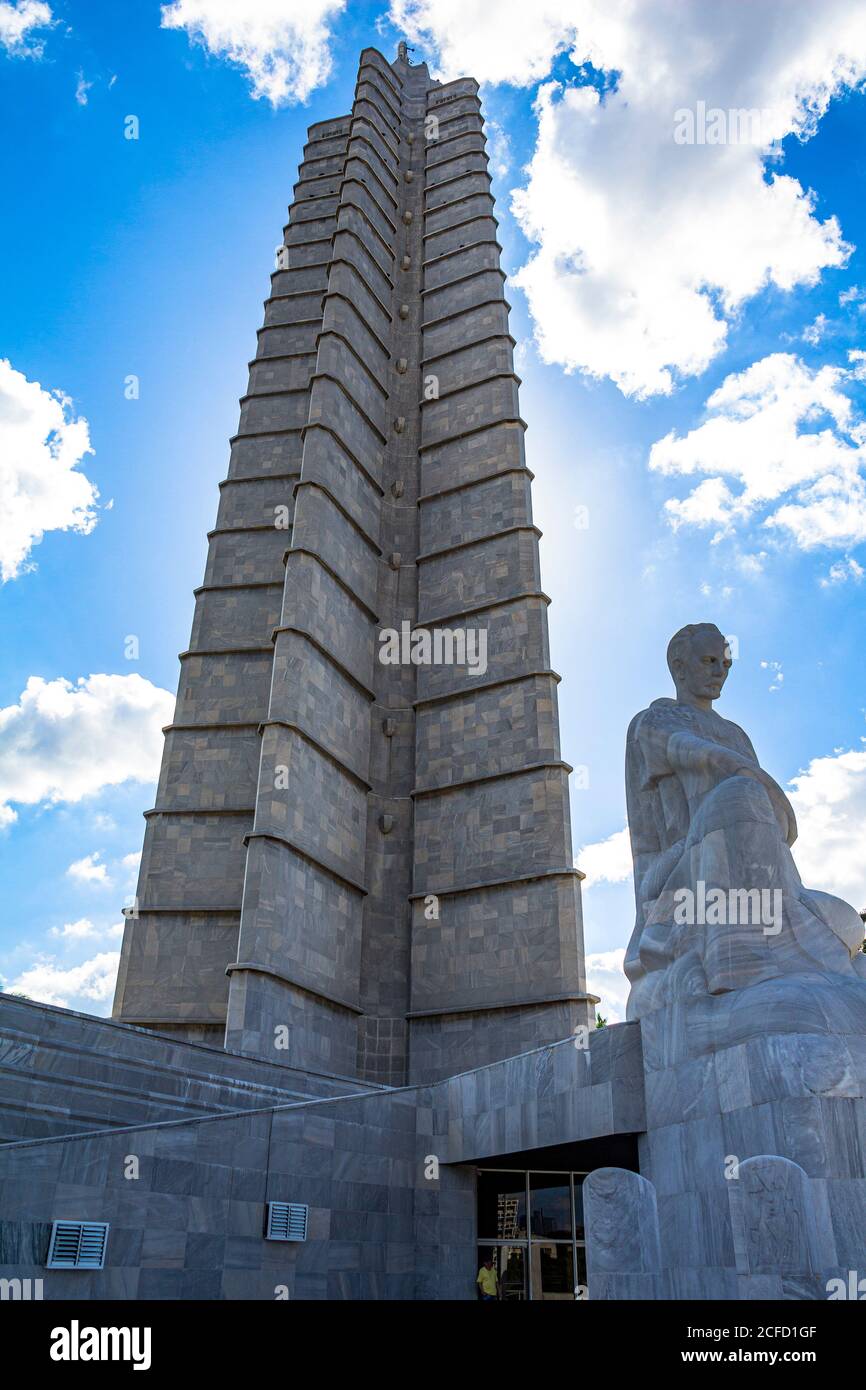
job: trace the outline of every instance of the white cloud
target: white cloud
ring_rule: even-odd
[[[7,360],[0,360],[0,578],[6,582],[33,565],[27,563],[31,549],[42,540],[45,531],[71,529],[87,535],[96,525],[97,488],[77,469],[84,457],[92,452],[87,419],[73,417],[70,400],[58,391],[46,390],[14,369]]]
[[[3,988],[6,992],[21,993],[38,1002],[106,1015],[113,996],[119,960],[119,951],[101,953],[78,965],[67,967],[59,966],[53,956],[42,957],[12,980],[4,983]],[[94,1010],[94,1004],[104,1006]]]
[[[848,368],[827,365],[814,369],[792,354],[774,353],[729,376],[707,400],[705,423],[681,437],[674,430],[651,446],[649,468],[665,476],[708,474],[684,499],[670,498],[664,507],[671,526],[717,527],[714,541],[753,519],[787,536],[802,549],[851,546],[866,539],[866,480],[862,471],[866,458],[866,425],[843,388],[852,386],[861,378],[863,353],[851,352]]]
[[[0,825],[5,810],[7,822],[16,816],[9,803],[26,804],[76,802],[105,788],[129,780],[148,782],[157,778],[163,740],[160,728],[171,719],[175,698],[138,675],[122,676],[102,674],[79,678],[76,684],[61,678],[50,681],[31,676],[17,704],[0,709]]]
[[[70,864],[66,871],[67,876],[83,884],[97,884],[108,886],[112,883],[108,876],[107,866],[100,861],[100,853],[96,851]]]
[[[566,47],[573,35],[579,6],[576,0],[540,0],[532,6],[531,21],[524,0],[498,0],[493,13],[488,0],[391,0],[389,15],[393,24],[427,52],[438,49],[438,65],[434,69],[447,79],[469,74],[481,81],[528,85],[546,76],[555,52]]]
[[[493,177],[499,179],[505,178],[510,171],[512,155],[510,138],[506,130],[496,120],[488,119],[485,126],[485,130],[489,163],[488,169]]]
[[[583,846],[576,855],[576,865],[587,875],[583,887],[583,892],[600,882],[615,883],[627,881],[632,876],[632,858],[628,829],[625,828],[614,833],[605,840]]]
[[[82,940],[92,938],[100,934],[98,929],[90,919],[82,918],[73,922],[65,924],[61,927],[54,927],[50,929],[49,935],[55,938],[71,940]]]
[[[121,861],[125,874],[134,881],[137,876],[139,870],[142,854],[141,850],[125,855]]]
[[[826,576],[820,578],[820,585],[824,588],[835,587],[850,581],[857,583],[861,582],[866,572],[862,566],[852,557],[847,557],[843,560],[834,562],[830,567]]]
[[[838,300],[840,307],[845,307],[850,304],[857,305],[857,312],[863,312],[866,307],[863,300],[866,300],[866,292],[856,284],[851,286],[847,289],[839,293]]]
[[[305,100],[329,79],[332,68],[329,21],[343,10],[346,0],[244,0],[240,4],[235,0],[177,0],[161,7],[161,27],[186,30],[190,40],[201,44],[212,54],[244,68],[251,82],[253,99],[265,98],[274,107]]]
[[[770,674],[771,683],[768,688],[769,692],[773,693],[781,689],[784,682],[784,675],[781,664],[777,661],[773,660],[760,660],[760,668],[769,672]]]
[[[786,0],[783,23],[779,3],[720,6],[713,0],[539,0],[528,24],[526,6],[516,0],[496,5],[494,22],[486,0],[392,0],[391,17],[417,41],[438,48],[444,76],[468,72],[483,80],[530,85],[546,75],[555,54],[566,48],[574,65],[591,64],[608,86],[602,99],[595,87],[548,81],[537,93],[538,139],[525,186],[514,194],[513,211],[536,249],[516,280],[528,296],[541,356],[549,362],[615,381],[622,391],[639,397],[670,392],[677,378],[700,374],[725,345],[729,321],[744,303],[769,284],[784,290],[816,281],[825,267],[844,265],[848,252],[836,218],[819,219],[811,193],[780,170],[780,141],[791,132],[807,139],[834,96],[856,85],[866,73],[866,10],[852,0]],[[708,111],[761,113],[756,139],[750,123],[725,121],[728,144],[680,144],[674,139],[678,111],[698,111],[701,102]]]
[[[794,850],[794,856],[806,886],[834,893],[850,902],[858,911],[866,907],[866,750],[844,750],[812,760],[805,771],[791,781],[789,795],[797,817],[799,834]]]
[[[82,71],[79,71],[77,75],[77,82],[75,96],[75,100],[80,105],[85,107],[88,103],[88,98],[87,94],[94,84],[86,80]]]
[[[812,346],[818,346],[828,330],[828,319],[823,313],[819,313],[814,321],[803,330],[802,335],[803,340]]]
[[[604,952],[586,955],[587,985],[589,992],[600,997],[600,1002],[597,1006],[598,1013],[609,1023],[625,1021],[629,984],[623,970],[625,951],[620,948]]]
[[[106,926],[98,926],[91,920],[87,918],[82,918],[70,923],[66,923],[61,927],[54,927],[50,929],[49,934],[52,938],[73,942],[98,938],[118,939],[122,936],[124,929],[123,923]]]
[[[19,0],[15,3],[8,3],[4,0],[0,5],[0,44],[10,55],[41,57],[44,49],[44,41],[34,35],[34,31],[52,26],[53,18],[50,6],[40,0]]]

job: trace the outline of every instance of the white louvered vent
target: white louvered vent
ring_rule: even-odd
[[[307,1232],[308,1206],[304,1204],[281,1202],[270,1202],[267,1206],[267,1240],[306,1241]]]
[[[103,1269],[109,1227],[109,1223],[68,1221],[56,1221],[53,1225],[47,1263],[47,1267],[59,1269]]]

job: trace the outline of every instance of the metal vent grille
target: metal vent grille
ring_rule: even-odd
[[[270,1202],[267,1206],[267,1239],[289,1241],[305,1241],[307,1236],[308,1206],[304,1204],[281,1202]]]
[[[48,1268],[67,1269],[103,1269],[109,1227],[109,1223],[66,1221],[58,1221],[53,1224],[47,1264]]]

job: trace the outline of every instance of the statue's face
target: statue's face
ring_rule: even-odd
[[[683,655],[675,663],[677,689],[685,691],[695,699],[712,701],[719,698],[732,663],[730,651],[724,637],[716,628],[706,627],[698,630],[692,637]]]

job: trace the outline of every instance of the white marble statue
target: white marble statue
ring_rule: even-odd
[[[670,640],[667,657],[677,697],[658,699],[633,719],[627,735],[626,768],[627,801],[636,897],[636,925],[626,954],[625,971],[631,983],[627,1019],[638,1019],[657,1007],[688,996],[720,994],[786,975],[866,977],[866,957],[859,953],[865,930],[857,911],[841,899],[803,886],[790,850],[797,836],[796,817],[784,792],[762,767],[744,730],[712,711],[732,664],[724,636],[711,623],[685,626]]]

